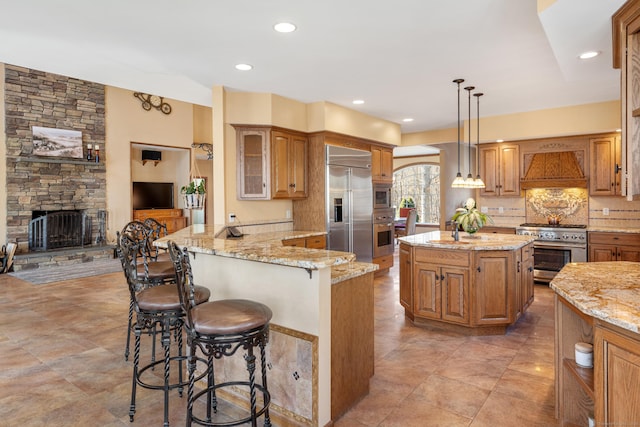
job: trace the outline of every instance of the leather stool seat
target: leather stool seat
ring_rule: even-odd
[[[194,330],[199,334],[206,335],[231,335],[240,333],[255,329],[263,326],[271,320],[272,314],[271,310],[265,305],[254,301],[239,299],[224,300],[212,301],[197,305],[191,309]],[[196,290],[200,286],[195,286]]]
[[[147,263],[148,273],[148,280],[153,282],[158,281],[169,279],[175,277],[175,271],[173,263],[169,261],[152,261]],[[138,264],[136,269],[138,275],[145,276],[146,273],[144,264]]]
[[[168,284],[166,285],[161,285],[148,288],[141,291],[137,294],[137,301],[139,309],[143,311],[158,311],[181,310],[180,302],[177,285],[175,284]],[[210,294],[210,290],[202,286],[195,286],[194,289],[196,305],[208,301]]]

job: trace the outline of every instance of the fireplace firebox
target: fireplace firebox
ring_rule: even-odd
[[[84,212],[77,210],[63,210],[59,211],[33,211],[28,230],[29,251],[44,251],[63,248],[83,246],[91,244],[92,233],[91,218]]]

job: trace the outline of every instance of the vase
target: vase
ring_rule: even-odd
[[[470,235],[472,235],[476,233],[479,229],[479,228],[472,226],[468,226],[464,231]]]

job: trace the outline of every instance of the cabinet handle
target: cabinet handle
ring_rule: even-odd
[[[519,273],[521,270],[521,261],[518,261],[517,264],[517,272]]]
[[[617,174],[621,171],[621,166],[616,163],[614,169],[614,173]]]
[[[441,274],[440,276],[440,280],[443,281],[445,280],[445,276]]]
[[[617,256],[619,258],[621,258],[621,253],[618,253]]]
[[[479,265],[477,268],[478,273],[479,272],[481,272],[481,268]]]
[[[531,266],[529,266],[528,269],[529,272],[533,272],[534,268]]]

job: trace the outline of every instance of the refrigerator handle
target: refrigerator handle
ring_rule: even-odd
[[[343,209],[342,202],[342,198],[334,198],[334,222],[338,223],[343,221],[343,214],[342,207]]]

